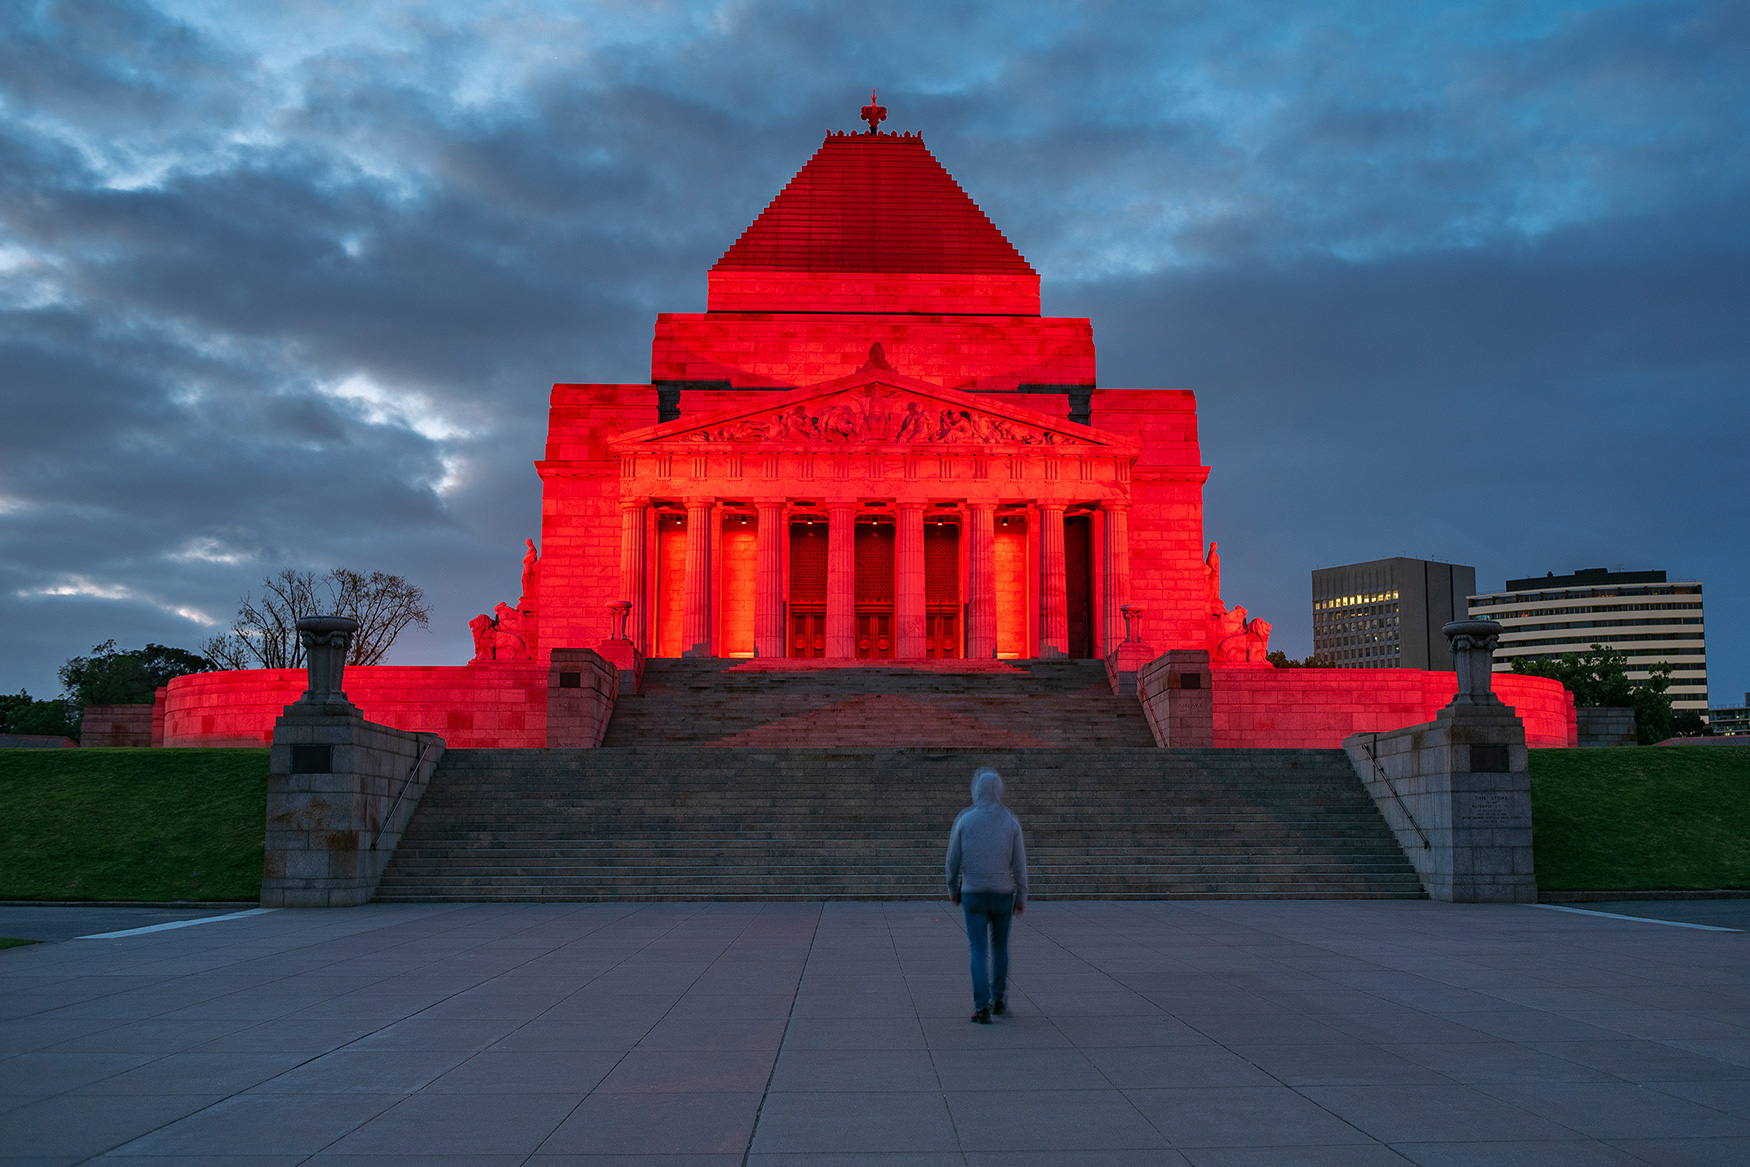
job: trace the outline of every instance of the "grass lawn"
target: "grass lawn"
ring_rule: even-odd
[[[262,870],[268,751],[263,749],[136,749],[0,750],[0,900],[254,900],[259,897]]]
[[[1532,750],[1530,763],[1537,883],[1545,890],[1626,890],[1750,888],[1750,747],[1727,745]]]
[[[33,940],[12,938],[0,938],[0,950],[29,945],[38,942]]]

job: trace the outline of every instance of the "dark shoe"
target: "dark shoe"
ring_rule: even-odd
[[[1001,1016],[1006,1014],[1006,1004],[1003,999],[999,998],[994,1001],[991,1009],[991,1013],[996,1016]]]
[[[991,1024],[991,1012],[989,1008],[979,1009],[972,1015],[970,1019],[973,1023],[984,1024]]]

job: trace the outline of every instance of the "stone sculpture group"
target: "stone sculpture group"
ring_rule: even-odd
[[[494,615],[480,614],[470,621],[475,649],[474,663],[515,660],[532,660],[537,658],[537,604],[539,584],[539,554],[533,539],[526,539],[526,552],[523,559],[522,594],[516,607],[500,602],[496,606]]]

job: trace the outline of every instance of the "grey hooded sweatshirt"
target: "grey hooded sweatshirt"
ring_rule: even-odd
[[[1025,904],[1028,890],[1026,857],[1022,829],[1016,817],[1002,804],[1003,783],[996,771],[986,768],[977,771],[972,784],[973,806],[959,813],[952,828],[946,859],[946,874],[949,891],[1015,893],[1017,906]]]

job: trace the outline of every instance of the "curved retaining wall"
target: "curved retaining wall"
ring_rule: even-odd
[[[1457,693],[1456,674],[1412,669],[1283,669],[1213,665],[1214,745],[1219,748],[1340,748],[1345,737],[1353,733],[1391,730],[1429,722]],[[1576,724],[1572,695],[1559,682],[1541,677],[1494,673],[1492,691],[1522,718],[1529,747],[1560,747],[1576,745]]]
[[[548,668],[544,662],[495,662],[462,666],[350,666],[345,671],[344,691],[369,721],[412,732],[432,732],[443,737],[448,748],[528,748],[546,745]],[[274,725],[284,707],[302,695],[308,678],[304,669],[203,672],[173,679],[166,691],[164,746],[260,746],[270,744]]]

